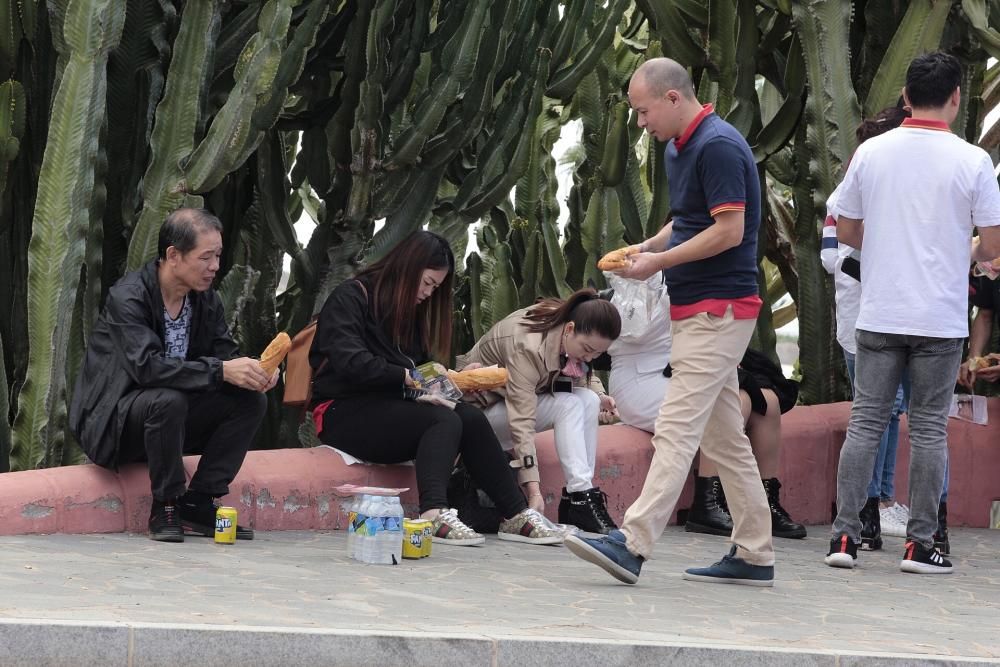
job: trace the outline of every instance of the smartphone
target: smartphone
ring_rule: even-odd
[[[859,282],[861,281],[860,266],[860,261],[851,255],[843,260],[841,267],[842,272]]]

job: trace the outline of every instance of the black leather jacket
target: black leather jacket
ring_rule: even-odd
[[[89,337],[85,358],[76,382],[69,414],[69,425],[87,456],[95,463],[107,468],[117,468],[119,443],[126,415],[139,389],[158,387],[197,392],[221,388],[223,381],[222,361],[239,356],[239,351],[228,330],[221,301],[215,290],[187,294],[192,306],[190,335],[186,360],[164,357],[164,307],[158,280],[156,260],[122,277],[110,290],[103,311]]]

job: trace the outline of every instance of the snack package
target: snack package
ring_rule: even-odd
[[[966,394],[953,394],[951,406],[949,412],[949,417],[981,425],[988,425],[987,404],[985,396]]]
[[[436,362],[428,362],[410,371],[410,375],[418,384],[420,389],[426,393],[439,395],[450,401],[457,401],[461,399],[462,392],[449,377],[444,366]]]

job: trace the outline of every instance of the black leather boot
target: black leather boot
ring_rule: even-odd
[[[606,504],[607,496],[599,488],[595,487],[586,491],[574,492],[568,492],[563,489],[558,512],[559,523],[573,525],[585,532],[600,534],[607,534],[617,527],[607,510]]]
[[[881,533],[879,498],[877,496],[868,498],[866,503],[859,515],[862,525],[860,537],[860,548],[863,550],[880,550],[883,543]]]
[[[732,519],[725,502],[724,495],[719,477],[705,477],[697,476],[695,480],[694,499],[688,514],[685,530],[691,532],[727,536],[731,535],[733,527]]]
[[[791,520],[790,516],[780,503],[779,498],[779,491],[782,486],[776,477],[762,480],[766,493],[771,514],[772,530],[772,535],[776,537],[799,539],[806,537],[807,532],[804,526]]]
[[[934,547],[943,555],[950,555],[950,547],[947,523],[947,502],[943,501],[939,503],[938,518],[938,527],[933,537],[934,541]]]

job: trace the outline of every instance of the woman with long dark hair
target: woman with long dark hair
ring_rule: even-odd
[[[431,359],[447,363],[450,353],[454,256],[445,238],[431,232],[417,231],[402,241],[382,259],[339,286],[329,296],[320,314],[309,360],[314,373],[312,407],[319,437],[324,443],[367,462],[389,464],[415,460],[421,517],[433,521],[434,541],[455,545],[478,545],[486,540],[466,525],[447,504],[446,488],[457,458],[461,457],[473,480],[489,495],[505,518],[497,535],[502,539],[539,544],[561,543],[562,535],[550,527],[539,513],[528,508],[525,497],[508,471],[508,461],[482,411],[466,403],[450,404],[420,390],[410,371]]]
[[[514,466],[532,508],[541,511],[545,505],[540,490],[534,439],[536,432],[553,429],[556,449],[566,481],[559,507],[559,523],[574,525],[585,531],[605,534],[616,527],[607,511],[605,494],[593,484],[596,460],[598,417],[601,410],[615,411],[614,401],[606,395],[600,381],[593,377],[587,364],[602,354],[620,334],[621,320],[615,307],[600,298],[593,289],[582,289],[565,299],[546,299],[526,309],[516,311],[494,325],[460,361],[459,366],[471,364],[498,365],[508,369],[508,381],[505,387],[477,396],[502,445],[515,453]]]

